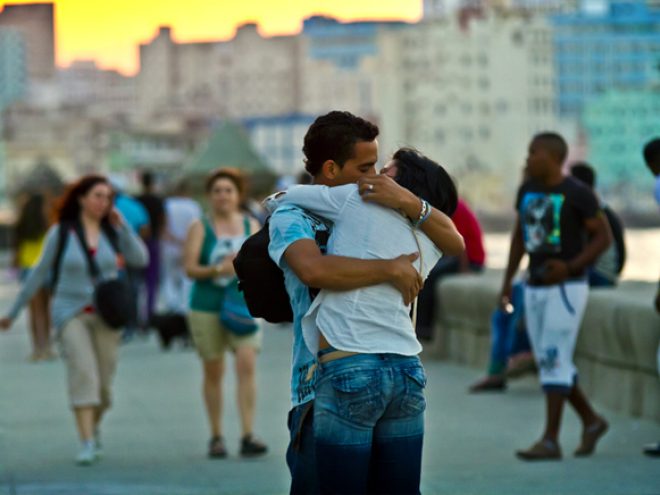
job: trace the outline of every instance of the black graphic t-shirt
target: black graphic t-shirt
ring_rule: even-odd
[[[566,177],[558,186],[548,187],[531,180],[524,183],[519,189],[516,202],[516,208],[519,214],[525,249],[530,258],[529,268],[531,281],[539,274],[546,260],[557,259],[569,261],[577,256],[583,249],[587,241],[587,232],[584,225],[586,219],[594,218],[599,212],[600,208],[596,197],[590,189],[571,177]],[[584,274],[574,274],[579,277]]]

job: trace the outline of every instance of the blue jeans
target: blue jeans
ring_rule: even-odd
[[[313,432],[313,401],[292,408],[288,416],[288,426],[290,434],[290,441],[285,458],[292,478],[290,491],[290,495],[315,495],[319,493],[318,478],[316,470],[316,462]]]
[[[377,493],[419,494],[424,423],[426,375],[418,356],[404,356],[392,354],[359,354],[320,365],[314,409],[314,434],[319,481],[322,493],[334,494]]]
[[[518,281],[513,285],[511,302],[513,307],[513,312],[509,314],[498,308],[493,313],[491,319],[491,354],[488,374],[492,376],[505,374],[508,358],[520,352],[531,350],[525,325],[524,310],[524,282]]]

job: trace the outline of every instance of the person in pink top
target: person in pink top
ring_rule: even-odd
[[[477,218],[464,200],[459,198],[457,208],[451,218],[459,233],[463,236],[466,248],[464,252],[456,256],[443,256],[430,273],[418,298],[418,306],[416,330],[417,335],[420,340],[431,340],[433,336],[433,324],[435,313],[435,287],[438,280],[445,275],[479,272],[483,270],[486,258],[483,237],[483,231]]]

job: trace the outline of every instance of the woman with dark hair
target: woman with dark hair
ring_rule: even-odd
[[[253,428],[256,399],[256,356],[261,347],[261,330],[255,327],[255,331],[247,334],[234,333],[220,321],[223,299],[228,291],[234,290],[237,282],[232,261],[246,238],[259,229],[259,222],[242,211],[240,206],[245,196],[245,180],[238,170],[224,168],[214,171],[206,180],[206,189],[210,210],[208,215],[202,217],[190,226],[184,246],[184,265],[187,275],[194,281],[191,293],[188,320],[192,337],[203,365],[203,393],[211,434],[207,454],[212,458],[226,457],[227,452],[222,433],[222,387],[225,354],[228,349],[234,353],[238,386],[238,406],[242,425],[241,456],[254,456],[266,453],[267,447],[253,435]],[[239,304],[246,305],[242,299]]]
[[[141,240],[135,235],[112,205],[112,190],[106,178],[98,175],[87,175],[71,186],[63,198],[59,210],[58,223],[49,229],[41,257],[27,279],[7,316],[0,321],[0,328],[5,330],[9,328],[22,308],[48,279],[53,276],[52,316],[67,369],[69,399],[75,418],[81,445],[76,461],[79,465],[88,465],[97,460],[100,452],[99,431],[101,420],[111,403],[111,385],[116,365],[120,332],[112,328],[98,315],[93,303],[95,287],[89,272],[86,247],[96,263],[104,280],[116,278],[125,265],[145,266],[148,260],[147,252]]]
[[[411,310],[394,286],[383,284],[347,291],[320,291],[303,320],[303,333],[307,347],[318,356],[318,365],[313,425],[317,466],[322,493],[419,493],[425,403],[424,392],[426,376],[418,355],[422,348],[416,337],[410,314]],[[294,204],[334,223],[328,246],[329,254],[365,259],[391,259],[406,253],[419,252],[418,270],[424,279],[442,254],[439,250],[451,255],[460,253],[465,246],[449,217],[456,209],[457,197],[455,186],[446,171],[435,162],[411,149],[400,149],[382,172],[419,198],[421,209],[419,217],[412,224],[403,213],[362,200],[360,190],[366,192],[366,200],[375,188],[367,178],[359,186],[352,184],[334,187],[318,186],[301,186],[290,189],[280,200],[282,204]],[[418,228],[430,217],[432,207],[442,212],[442,242],[438,247]]]
[[[43,194],[37,193],[30,196],[22,207],[16,223],[14,239],[15,249],[15,258],[14,265],[19,271],[19,280],[24,283],[32,269],[36,264],[42,251],[48,226],[45,201]],[[28,360],[34,362],[52,359],[56,357],[51,348],[50,335],[49,294],[47,283],[38,290],[29,302],[29,321],[32,345],[32,352]]]

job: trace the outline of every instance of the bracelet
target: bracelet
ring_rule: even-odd
[[[432,209],[429,203],[425,200],[421,198],[421,206],[422,204],[421,210],[419,216],[416,220],[411,222],[413,227],[417,228],[422,224],[430,217]]]

